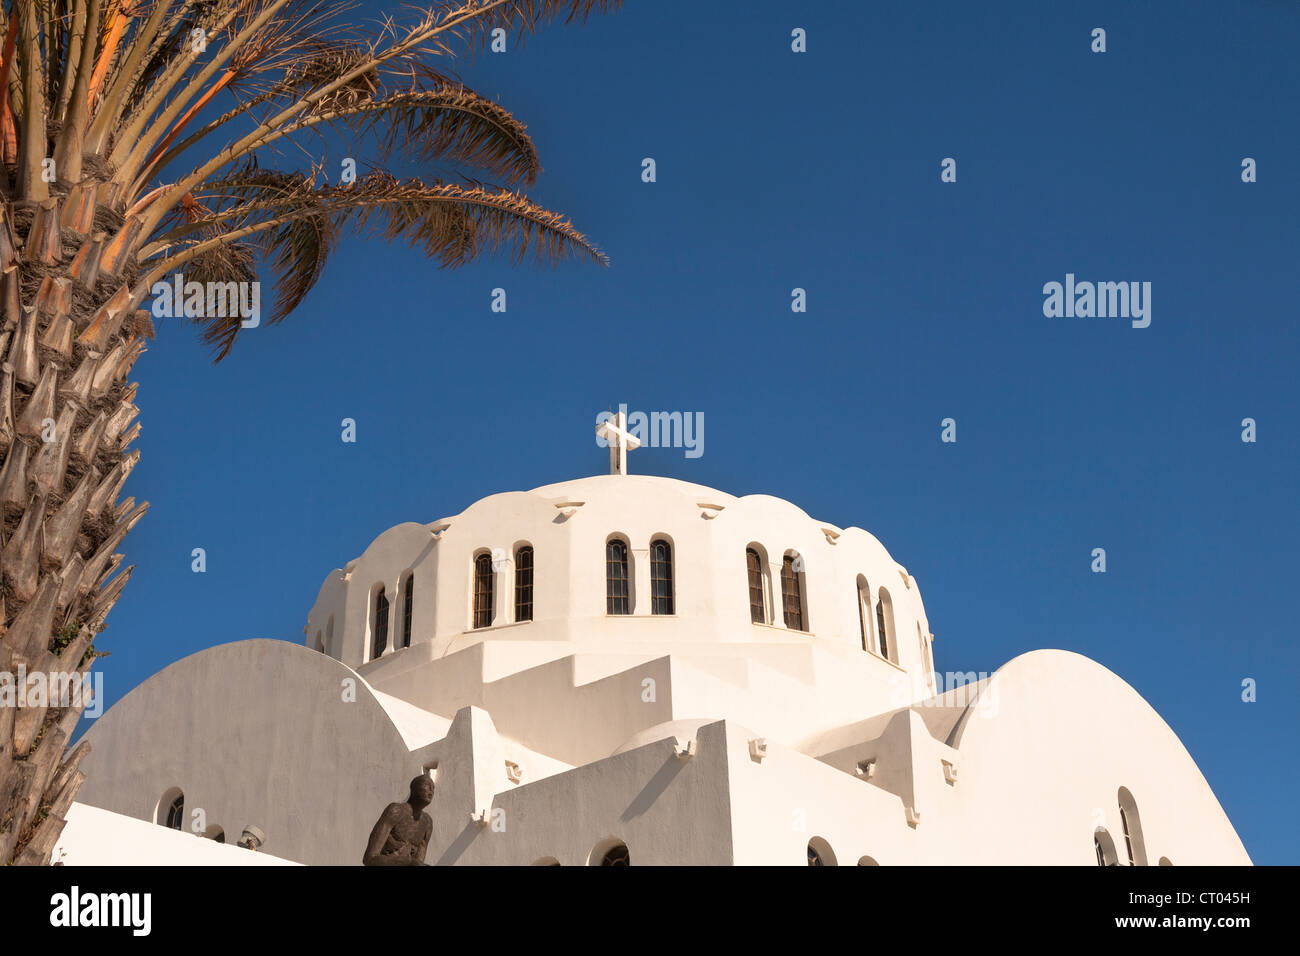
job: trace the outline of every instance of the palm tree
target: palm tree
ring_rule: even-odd
[[[187,283],[252,283],[259,264],[273,273],[274,305],[268,321],[279,322],[304,301],[345,229],[409,240],[446,268],[498,250],[552,264],[568,259],[605,263],[604,255],[562,216],[536,205],[516,189],[533,184],[541,167],[523,123],[439,67],[459,48],[471,53],[503,39],[513,45],[550,20],[576,21],[618,7],[621,0],[443,0],[404,25],[387,18],[367,32],[347,22],[347,0],[16,0],[0,2],[0,360],[0,673],[85,675],[98,655],[93,641],[131,574],[118,550],[148,505],[117,497],[137,460],[136,386],[125,379],[154,331],[150,312],[140,308],[157,284],[181,273]],[[0,696],[0,862],[45,863],[83,776],[77,768],[89,745],[65,748],[86,701],[31,698],[20,708]],[[230,352],[247,316],[208,296],[185,314],[220,359]],[[297,172],[260,164],[289,146],[321,152],[328,136],[347,144],[359,174],[320,160]],[[379,164],[395,159],[475,168],[504,186],[471,179],[398,179]],[[219,115],[213,102],[220,94],[235,104]]]

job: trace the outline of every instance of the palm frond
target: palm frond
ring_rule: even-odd
[[[227,243],[254,243],[276,268],[276,304],[271,321],[280,321],[296,307],[315,284],[343,229],[408,242],[447,268],[456,268],[483,254],[511,252],[517,262],[532,255],[538,263],[555,265],[569,259],[607,264],[608,258],[563,216],[544,209],[518,192],[478,183],[461,184],[399,180],[382,171],[373,172],[349,186],[314,186],[309,178],[254,170],[245,179],[218,184],[209,197],[219,203],[222,196],[243,199],[218,211],[176,224],[164,239],[143,250],[154,256],[144,283],[150,284]],[[218,347],[218,361],[228,353],[238,330],[222,317],[204,325],[204,340]]]
[[[445,86],[437,89],[398,93],[373,103],[353,115],[353,126],[359,135],[373,134],[377,140],[380,157],[386,159],[397,152],[425,161],[437,159],[461,163],[481,169],[509,183],[534,184],[541,169],[535,146],[527,135],[525,126],[498,104],[462,86]]]
[[[489,0],[469,1],[464,8],[480,7],[481,11],[455,30],[471,50],[481,49],[491,41],[494,30],[504,30],[509,42],[514,46],[522,47],[528,36],[548,24],[559,21],[567,25],[583,21],[594,13],[601,14],[612,12],[622,6],[622,0],[509,0],[497,4]]]
[[[145,255],[155,254],[174,242],[187,240],[220,224],[233,235],[258,230],[287,217],[331,215],[341,227],[351,221],[363,232],[373,232],[389,240],[404,238],[447,267],[457,267],[482,254],[499,254],[509,247],[516,262],[525,260],[532,251],[539,264],[555,265],[570,259],[608,264],[608,258],[561,214],[550,212],[517,191],[472,181],[461,184],[437,181],[427,184],[417,179],[400,180],[379,169],[346,186],[313,184],[311,178],[262,173],[267,179],[232,180],[214,184],[216,193],[246,200],[177,227],[143,250]],[[445,220],[451,209],[459,211],[454,220]]]
[[[459,40],[472,46],[501,28],[518,40],[550,21],[572,22],[619,7],[622,0],[437,0],[411,23],[386,18],[367,34],[338,20],[355,0],[34,0],[12,6],[18,44],[7,96],[0,95],[0,146],[6,101],[14,119],[18,182],[0,182],[0,190],[29,202],[43,202],[51,191],[38,174],[53,139],[60,173],[55,201],[75,187],[78,222],[108,224],[113,234],[104,252],[116,275],[124,260],[132,283],[161,264],[199,260],[215,274],[227,274],[250,253],[272,273],[278,297],[270,321],[279,321],[305,300],[345,229],[409,242],[449,269],[493,252],[553,264],[570,259],[607,263],[606,256],[562,215],[548,211],[517,190],[535,184],[542,165],[524,123],[438,66]],[[379,170],[349,184],[326,182],[320,151],[325,136],[342,137],[357,162],[443,165],[422,178],[401,180]],[[258,158],[278,150],[281,140],[309,153],[314,167],[308,175],[259,168]],[[186,173],[171,170],[207,136],[238,120],[241,132]],[[235,97],[237,106],[205,121],[218,96]],[[99,208],[81,187],[81,156]],[[501,184],[459,178],[461,169]],[[229,244],[244,258],[211,252]],[[227,348],[229,334],[214,339]]]

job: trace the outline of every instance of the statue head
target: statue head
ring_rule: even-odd
[[[237,844],[240,847],[256,851],[264,844],[266,838],[264,832],[258,827],[254,825],[250,825],[245,827]]]
[[[430,776],[426,774],[420,774],[410,782],[410,793],[408,802],[415,806],[423,807],[431,803],[434,792],[434,785]]]

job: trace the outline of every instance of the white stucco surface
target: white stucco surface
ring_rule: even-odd
[[[67,814],[65,827],[52,855],[52,863],[75,866],[133,865],[204,866],[271,866],[296,864],[265,853],[252,851],[230,844],[224,844],[81,803],[73,803]]]
[[[428,768],[435,780],[430,864],[593,864],[612,846],[625,843],[632,864],[806,864],[810,842],[827,864],[1097,864],[1097,829],[1112,861],[1181,864],[1251,862],[1230,823],[1181,741],[1136,691],[1104,667],[1077,654],[1047,649],[1020,656],[975,685],[936,695],[930,628],[917,581],[867,532],[817,521],[790,503],[765,495],[737,497],[686,482],[642,476],[600,476],[483,498],[454,517],[386,530],[358,558],[328,575],[307,618],[304,646],[258,639],[214,647],[175,663],[134,690],[92,726],[82,801],[142,820],[155,820],[161,795],[179,788],[187,806],[232,834],[253,823],[267,832],[266,851],[305,863],[359,864],[369,830],[387,803],[406,798],[408,780]],[[615,535],[629,548],[630,614],[606,613],[606,544]],[[652,613],[649,550],[656,539],[672,543],[672,613]],[[494,556],[490,624],[473,627],[474,561],[483,552]],[[787,627],[782,612],[782,562],[796,559],[805,628]],[[533,548],[532,620],[519,619],[514,561],[524,545]],[[752,622],[746,550],[761,554],[762,623]],[[376,641],[380,587],[389,601],[387,640]],[[411,594],[410,646],[402,647],[407,588]],[[960,641],[961,621],[944,630]]]

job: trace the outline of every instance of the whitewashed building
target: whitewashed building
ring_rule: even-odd
[[[787,501],[764,495],[738,497],[680,480],[623,474],[622,452],[610,474],[489,496],[449,519],[394,526],[325,581],[307,618],[305,646],[255,639],[212,648],[176,662],[135,689],[92,726],[81,801],[119,814],[234,839],[251,824],[265,835],[264,853],[306,864],[359,864],[371,828],[387,803],[405,799],[410,778],[426,770],[435,780],[429,864],[651,865],[656,864],[1250,864],[1237,834],[1181,741],[1132,687],[1089,658],[1056,649],[1028,652],[971,685],[949,689],[934,671],[931,628],[917,582],[868,531],[821,522]],[[60,851],[105,862],[94,831],[70,827]],[[960,620],[945,629],[960,641]]]

